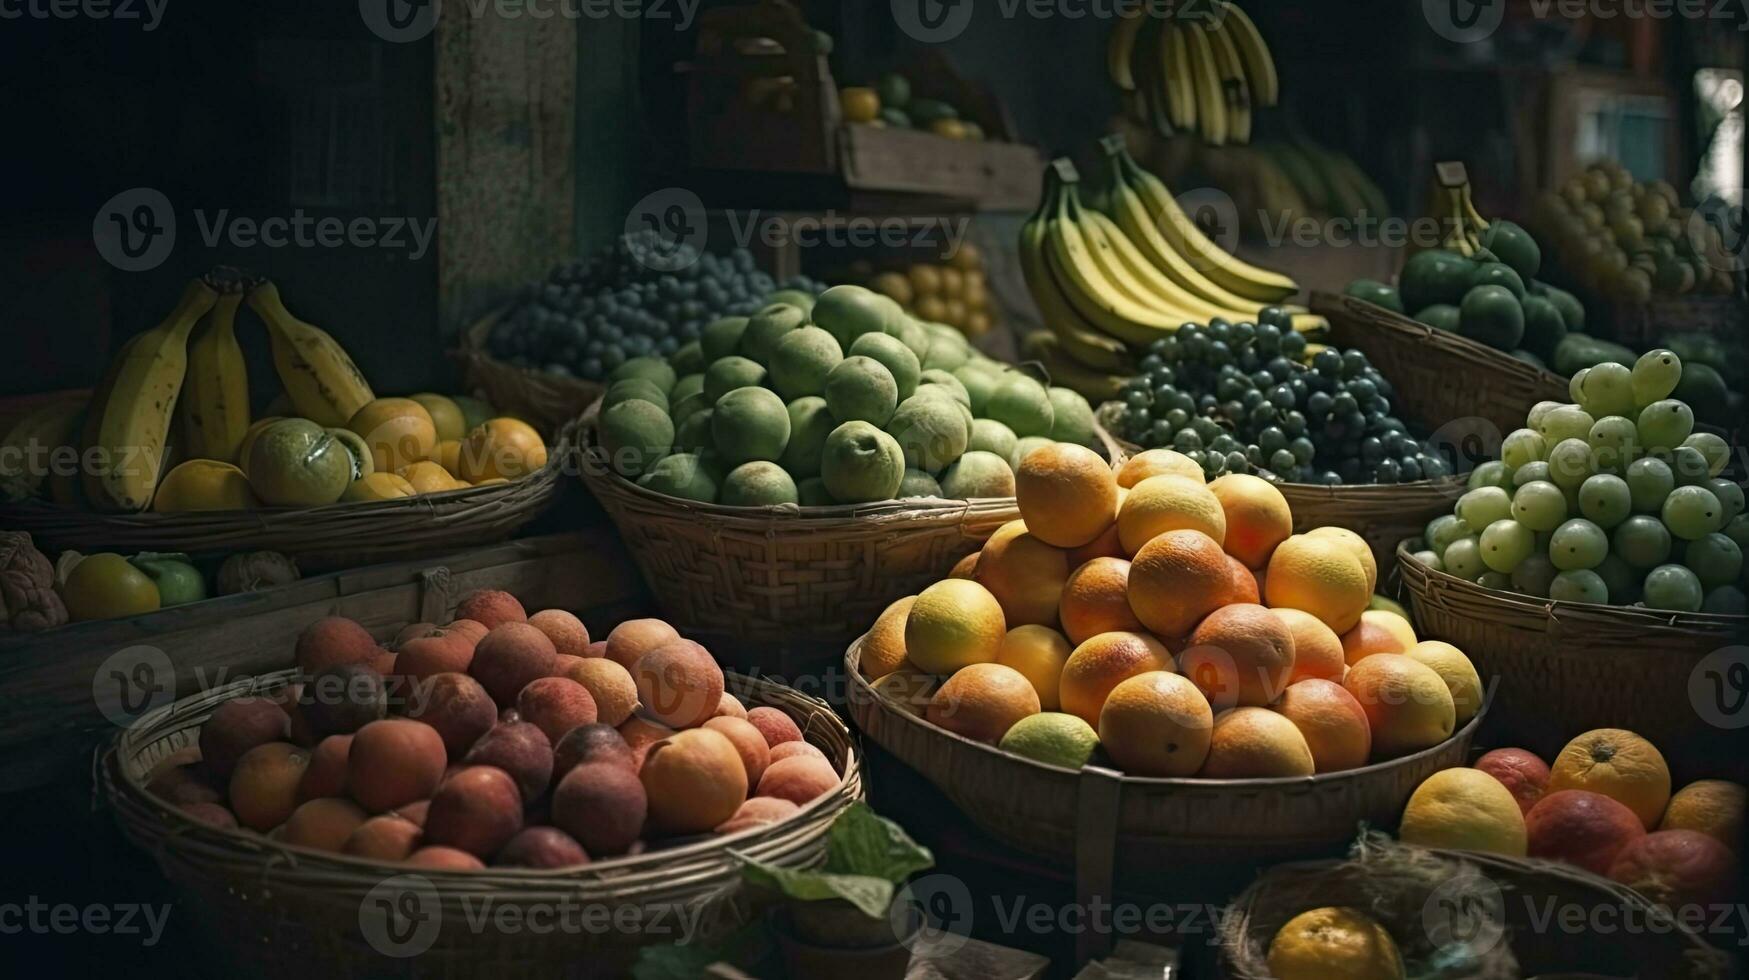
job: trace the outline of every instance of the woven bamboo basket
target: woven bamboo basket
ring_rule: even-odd
[[[1467,653],[1485,680],[1498,679],[1489,725],[1491,744],[1520,744],[1550,758],[1575,735],[1600,727],[1627,728],[1655,742],[1677,771],[1690,764],[1743,764],[1720,756],[1720,741],[1742,721],[1718,696],[1709,673],[1723,679],[1734,661],[1712,656],[1749,637],[1749,616],[1680,613],[1636,608],[1556,601],[1488,589],[1414,561],[1409,540],[1399,550],[1399,572],[1411,600],[1419,635],[1449,641]]]
[[[1528,976],[1620,975],[1625,971],[1662,980],[1722,980],[1731,975],[1729,960],[1683,923],[1630,889],[1566,864],[1472,852],[1414,848],[1379,838],[1363,840],[1352,859],[1289,864],[1267,871],[1230,906],[1222,920],[1217,976],[1233,980],[1271,980],[1266,960],[1270,940],[1286,922],[1302,912],[1326,906],[1356,907],[1373,916],[1393,935],[1406,957],[1446,962],[1450,967],[1437,975],[1455,980],[1490,980]],[[1466,947],[1474,958],[1453,955]]]
[[[760,679],[728,674],[728,690],[752,705],[782,709],[845,775],[840,785],[783,822],[724,837],[688,838],[661,850],[555,871],[493,868],[482,872],[417,870],[281,844],[249,831],[219,829],[193,819],[143,789],[153,767],[171,753],[197,743],[200,726],[218,705],[237,697],[275,691],[294,678],[291,670],[233,683],[157,709],[118,736],[99,760],[101,787],[126,837],[154,856],[228,969],[249,977],[404,976],[471,978],[486,976],[620,976],[637,946],[690,940],[707,941],[755,915],[740,887],[740,856],[797,868],[814,866],[824,858],[825,834],[840,811],[862,795],[860,763],[849,731],[824,702]],[[411,923],[386,924],[377,912],[389,904],[412,907]]]
[[[1061,867],[1075,864],[1078,846],[1091,837],[1115,839],[1114,851],[1124,871],[1188,873],[1197,868],[1225,869],[1333,854],[1354,837],[1358,823],[1394,827],[1409,796],[1432,773],[1463,764],[1485,709],[1442,744],[1415,754],[1353,770],[1306,777],[1231,780],[1130,777],[1091,767],[1076,771],[1039,763],[941,729],[873,690],[860,672],[861,639],[846,654],[850,711],[862,735],[929,779],[978,826],[1004,843]],[[1116,798],[1105,817],[1089,819],[1094,796],[1115,788]]]
[[[1499,438],[1521,426],[1533,406],[1543,400],[1568,401],[1567,384],[1563,378],[1455,333],[1439,330],[1353,297],[1320,292],[1312,296],[1311,307],[1331,321],[1331,344],[1361,350],[1395,388],[1395,404],[1410,417],[1425,424],[1447,426],[1470,418],[1483,420],[1494,428],[1493,447],[1478,447],[1488,452],[1497,447]]]
[[[443,492],[387,501],[333,504],[319,507],[183,513],[102,514],[68,509],[37,501],[0,506],[0,524],[31,533],[41,547],[53,552],[68,549],[83,552],[181,552],[197,557],[216,557],[241,551],[270,550],[295,558],[306,571],[354,567],[452,552],[465,547],[503,541],[545,513],[561,495],[572,432],[567,429],[551,451],[545,468],[513,483]]]
[[[593,406],[578,430],[582,480],[612,517],[663,613],[683,634],[714,638],[726,648],[749,648],[764,644],[831,647],[831,659],[893,600],[917,592],[941,578],[957,560],[978,549],[997,528],[1020,517],[1014,497],[958,500],[918,498],[850,506],[738,508],[684,501],[644,489],[612,472],[597,440]],[[1098,433],[1114,462],[1122,456],[1102,428]]]
[[[525,420],[550,436],[581,415],[606,389],[602,384],[573,377],[565,377],[500,361],[489,353],[488,342],[492,329],[509,310],[505,308],[488,315],[463,332],[461,345],[452,355],[462,367],[466,389],[476,392],[501,413]]]

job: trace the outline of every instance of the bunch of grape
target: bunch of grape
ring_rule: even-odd
[[[1253,473],[1285,482],[1326,484],[1411,482],[1450,474],[1450,463],[1410,435],[1405,424],[1391,414],[1392,387],[1359,350],[1322,349],[1304,364],[1307,340],[1292,329],[1291,315],[1277,307],[1262,309],[1257,323],[1215,320],[1204,326],[1186,323],[1174,335],[1154,342],[1121,396],[1125,409],[1119,425],[1124,437],[1147,448],[1173,448],[1197,462],[1211,478],[1228,472]]]
[[[1690,406],[1669,396],[1681,380],[1681,361],[1669,350],[1654,350],[1641,357],[1632,369],[1610,362],[1577,373],[1570,384],[1574,404],[1542,402],[1531,411],[1526,426],[1504,438],[1500,459],[1477,466],[1454,512],[1428,524],[1418,561],[1487,587],[1558,600],[1642,606],[1661,610],[1745,613],[1743,549],[1749,548],[1749,521],[1742,487],[1720,476],[1732,451],[1720,436],[1696,431]]]
[[[487,345],[492,355],[508,362],[558,375],[600,381],[628,359],[650,355],[669,356],[718,317],[755,314],[780,285],[758,268],[751,253],[741,248],[725,256],[701,252],[686,243],[671,248],[650,232],[624,235],[613,248],[555,268],[545,280],[525,286],[510,312],[494,327]],[[798,276],[781,287],[819,293],[824,286]]]

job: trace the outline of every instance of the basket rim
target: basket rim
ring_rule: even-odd
[[[1353,315],[1354,307],[1362,307],[1369,317],[1368,326],[1391,330],[1406,338],[1426,345],[1441,346],[1492,362],[1497,368],[1519,376],[1525,381],[1546,386],[1565,387],[1568,379],[1552,371],[1515,358],[1510,354],[1456,333],[1437,329],[1414,320],[1408,316],[1356,297],[1324,290],[1313,290],[1307,304],[1313,311],[1326,315]]]
[[[1124,786],[1140,789],[1174,789],[1295,790],[1326,787],[1373,776],[1441,753],[1455,741],[1472,738],[1487,715],[1491,702],[1491,697],[1465,725],[1454,729],[1452,735],[1435,745],[1411,754],[1368,764],[1358,768],[1305,776],[1223,779],[1192,777],[1143,777],[1110,770]],[[843,664],[852,684],[851,699],[865,698],[887,716],[896,716],[960,747],[975,749],[1003,762],[1073,777],[1081,777],[1087,768],[1071,769],[1033,760],[957,734],[895,707],[888,698],[876,691],[859,670],[861,647],[869,635],[865,632],[847,650]]]

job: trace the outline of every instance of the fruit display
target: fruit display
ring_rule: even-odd
[[[1446,458],[1411,435],[1406,424],[1392,414],[1393,387],[1360,351],[1309,345],[1283,310],[1271,306],[1261,311],[1257,322],[1217,320],[1205,326],[1185,324],[1174,335],[1153,342],[1123,392],[1117,434],[1145,448],[1171,448],[1187,455],[1210,479],[1225,473],[1259,474],[1281,482],[1335,485],[1358,483],[1391,484],[1438,478],[1451,473]]]
[[[1062,441],[1084,446],[1097,444],[1092,409],[1083,397],[1064,388],[1051,388],[974,350],[954,328],[915,321],[890,297],[847,284],[819,293],[777,292],[755,316],[719,319],[667,360],[647,356],[628,361],[612,374],[599,416],[600,442],[614,471],[648,489],[681,499],[734,506],[855,504],[909,497],[983,498],[1012,496],[1019,460],[1036,446]]]
[[[218,563],[196,562],[186,554],[144,552],[129,556],[106,552],[87,555],[64,550],[55,561],[50,587],[65,607],[62,621],[83,622],[138,616],[215,597],[252,592],[297,581],[302,576],[295,561],[275,552],[239,552]]]
[[[1431,748],[1450,738],[1481,710],[1482,682],[1465,654],[1448,644],[1419,640],[1406,617],[1374,606],[1378,569],[1362,538],[1333,526],[1294,535],[1290,506],[1274,486],[1255,476],[1231,473],[1205,484],[1202,469],[1180,454],[1157,450],[1132,458],[1114,473],[1090,450],[1059,444],[1034,450],[1022,460],[1016,484],[1021,519],[1004,526],[944,579],[884,611],[861,642],[858,668],[878,695],[950,732],[1033,760],[1074,769],[1094,760],[1134,776],[1233,779],[1302,776],[1347,770]]]
[[[982,255],[974,245],[964,241],[943,263],[917,263],[876,272],[871,269],[859,269],[855,279],[875,291],[892,299],[914,318],[927,323],[943,323],[958,330],[971,340],[989,334],[996,322]]]
[[[507,362],[559,376],[602,382],[628,359],[650,356],[667,357],[700,336],[707,324],[726,316],[752,316],[780,286],[757,266],[750,252],[740,248],[725,256],[702,251],[688,242],[675,244],[652,231],[625,234],[603,252],[556,267],[543,282],[529,284],[491,331],[485,346],[491,355]],[[781,286],[816,293],[824,287],[800,277]]]
[[[1743,550],[1749,547],[1749,515],[1744,514],[1744,488],[1721,476],[1732,452],[1723,437],[1694,430],[1694,414],[1687,404],[1673,397],[1684,368],[1673,351],[1656,350],[1641,356],[1632,369],[1610,362],[1580,371],[1570,382],[1575,404],[1544,402],[1533,408],[1525,426],[1504,437],[1500,458],[1477,466],[1453,513],[1430,522],[1414,558],[1428,567],[1492,588],[1550,599],[1690,612],[1746,613]]]
[[[877,127],[927,132],[944,138],[965,141],[982,141],[988,138],[984,128],[975,120],[965,117],[961,109],[945,99],[924,97],[914,94],[912,81],[901,72],[886,72],[871,86],[850,86],[840,89],[840,102],[845,122]]]
[[[149,775],[146,790],[205,824],[269,836],[282,844],[414,867],[464,871],[490,867],[563,868],[660,847],[699,834],[724,835],[782,820],[841,784],[842,777],[825,753],[807,742],[791,716],[773,707],[749,707],[725,690],[723,673],[706,650],[658,619],[628,620],[597,641],[576,617],[559,609],[528,614],[515,596],[482,589],[463,597],[453,624],[411,624],[382,646],[355,621],[335,616],[308,625],[295,644],[296,681],[272,694],[225,701],[201,726],[196,747],[168,758]]]
[[[1277,240],[1292,232],[1295,221],[1339,219],[1354,222],[1358,228],[1390,217],[1392,211],[1382,190],[1352,158],[1307,138],[1260,140],[1251,145],[1215,147],[1183,136],[1155,143],[1145,155],[1137,153],[1168,186],[1217,188],[1232,199],[1241,235],[1261,240]]]
[[[1114,85],[1127,94],[1133,115],[1163,136],[1193,131],[1211,145],[1250,142],[1256,109],[1276,106],[1279,96],[1279,81],[1273,56],[1253,21],[1235,3],[1219,0],[1212,3],[1178,5],[1162,16],[1153,5],[1140,5],[1125,12],[1115,23],[1107,45],[1107,71]]]

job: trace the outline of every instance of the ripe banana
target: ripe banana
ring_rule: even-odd
[[[1133,116],[1165,138],[1177,131],[1197,131],[1210,146],[1250,141],[1255,106],[1275,106],[1279,98],[1279,78],[1273,56],[1253,21],[1230,0],[1210,0],[1194,9],[1187,3],[1178,4],[1168,13],[1159,13],[1153,3],[1121,16],[1106,43],[1106,72],[1120,91],[1137,93],[1130,102]]]
[[[1114,26],[1108,40],[1107,55],[1107,65],[1108,73],[1114,84],[1124,91],[1136,91],[1137,82],[1132,65],[1138,37],[1149,18],[1143,12],[1133,12],[1120,17]]]
[[[1194,25],[1184,23],[1182,30],[1190,53],[1189,66],[1194,85],[1199,130],[1205,143],[1216,146],[1224,145],[1228,141],[1229,123],[1227,103],[1223,94],[1220,77],[1215,66],[1215,58],[1207,33]]]
[[[1024,278],[1048,328],[1059,340],[1064,353],[1092,369],[1117,373],[1130,373],[1133,369],[1126,344],[1090,329],[1072,307],[1048,267],[1044,251],[1045,227],[1055,194],[1054,186],[1040,207],[1022,228],[1018,252]]]
[[[1096,405],[1119,397],[1130,374],[1108,374],[1086,367],[1067,355],[1058,336],[1051,332],[1039,331],[1028,335],[1022,342],[1022,355],[1025,359],[1038,361],[1048,371],[1050,385],[1066,387],[1078,392]]]
[[[219,296],[200,331],[188,348],[188,371],[179,408],[183,448],[191,458],[233,462],[251,422],[247,364],[235,334],[235,316],[244,298],[239,288]]]
[[[218,294],[199,279],[189,285],[177,306],[159,326],[129,341],[110,368],[86,424],[83,486],[88,504],[101,511],[133,513],[149,507],[165,462],[172,419],[186,373],[188,337],[196,322],[213,306]]]
[[[1059,196],[1046,230],[1047,255],[1052,272],[1061,277],[1064,291],[1074,309],[1102,332],[1132,345],[1143,346],[1175,331],[1183,319],[1167,315],[1133,301],[1107,278],[1093,255],[1081,230],[1069,217],[1063,194]]]
[[[1221,30],[1230,34],[1238,50],[1256,105],[1270,107],[1277,105],[1279,97],[1279,79],[1275,62],[1269,48],[1251,18],[1234,3],[1221,0],[1218,4],[1218,20]]]
[[[275,368],[297,414],[326,427],[344,426],[361,407],[375,398],[370,386],[350,356],[330,334],[293,316],[284,306],[276,286],[264,281],[248,294],[247,303],[268,326]]]
[[[63,447],[75,446],[82,416],[87,403],[83,397],[58,397],[29,411],[13,423],[0,440],[0,497],[9,502],[18,502],[39,497],[53,464],[51,454]]]
[[[1172,126],[1183,131],[1194,131],[1198,122],[1196,97],[1192,72],[1190,68],[1190,53],[1186,36],[1188,26],[1173,20],[1163,24],[1158,36],[1159,60],[1162,69],[1168,115]]]
[[[1242,144],[1250,143],[1252,124],[1252,95],[1243,70],[1240,54],[1226,21],[1222,20],[1204,30],[1212,49],[1214,66],[1220,79],[1229,125],[1231,142]]]

